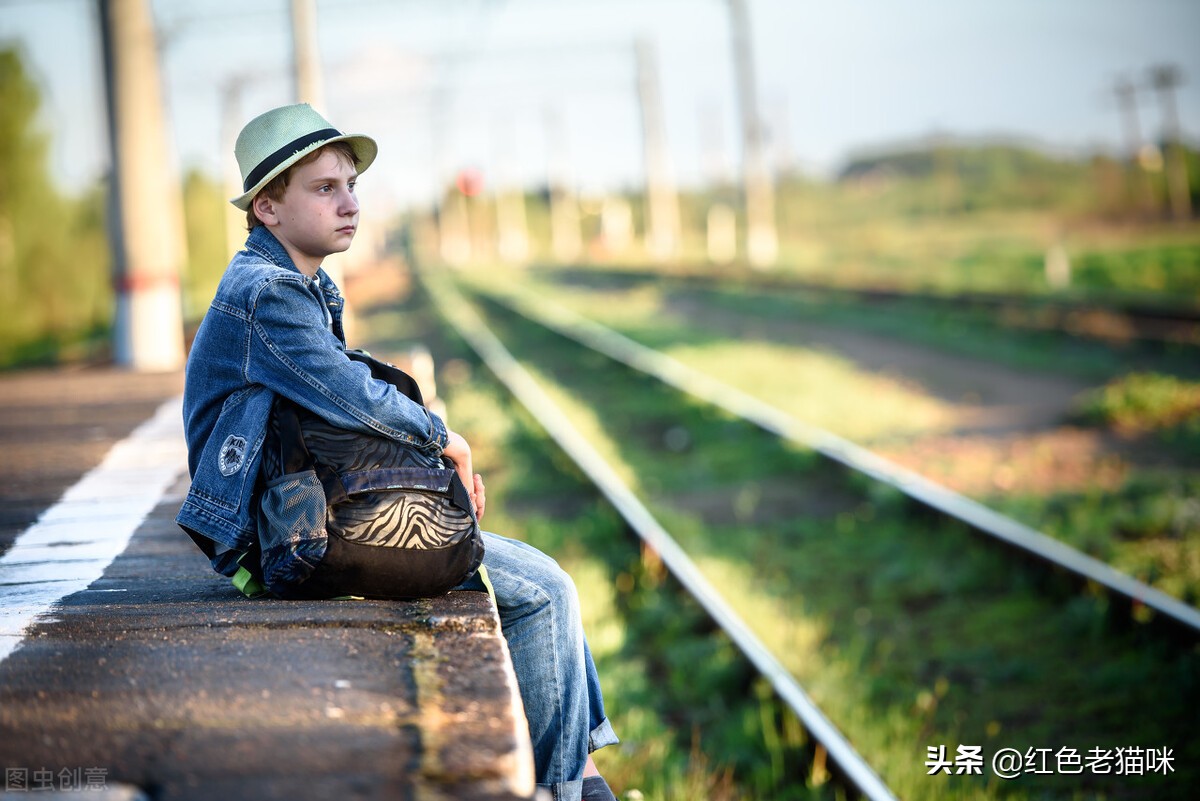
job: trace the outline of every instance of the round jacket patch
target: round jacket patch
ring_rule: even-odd
[[[247,446],[246,438],[236,435],[229,435],[222,445],[219,454],[219,470],[225,476],[231,476],[240,471],[244,463]]]

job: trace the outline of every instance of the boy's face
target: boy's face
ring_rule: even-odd
[[[260,219],[283,245],[301,272],[309,276],[314,275],[327,255],[348,250],[357,227],[359,207],[355,194],[357,172],[354,166],[336,151],[326,149],[317,159],[295,169],[281,199],[275,202],[262,195],[255,198],[254,207]]]

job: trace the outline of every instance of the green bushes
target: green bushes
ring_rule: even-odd
[[[1200,423],[1200,384],[1173,376],[1154,373],[1132,373],[1109,382],[1102,387],[1085,393],[1078,402],[1078,414],[1083,421],[1096,425],[1111,428],[1120,433],[1129,434],[1168,430],[1177,428],[1195,431]]]

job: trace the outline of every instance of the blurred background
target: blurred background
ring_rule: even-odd
[[[438,255],[451,260],[728,264],[739,259],[826,283],[1033,292],[1103,289],[1195,300],[1198,278],[1193,218],[1199,173],[1194,138],[1200,126],[1200,9],[1185,0],[978,4],[856,2],[830,5],[784,2],[550,2],[542,0],[430,2],[144,1],[153,59],[136,68],[159,103],[161,150],[140,153],[168,179],[152,191],[179,193],[185,228],[178,261],[186,322],[196,322],[240,232],[234,231],[232,137],[257,112],[305,96],[345,130],[368,132],[381,142],[381,156],[361,189],[366,210],[356,256],[385,241],[401,220],[434,217],[442,221]],[[6,280],[0,363],[79,353],[80,343],[103,335],[115,308],[104,224],[105,189],[112,174],[99,4],[85,0],[0,1],[0,40],[3,44],[4,202],[0,269]]]
[[[757,0],[0,0],[0,369],[115,364],[145,372],[175,371],[244,230],[228,199],[240,193],[232,141],[249,118],[278,105],[307,100],[344,131],[376,137],[381,154],[359,185],[363,221],[351,252],[328,260],[357,312],[351,338],[386,353],[428,347],[453,427],[470,432],[477,464],[489,479],[489,523],[550,551],[574,574],[623,749],[602,765],[628,799],[835,798],[823,760],[786,712],[692,604],[670,591],[662,565],[623,538],[624,526],[439,318],[414,278],[417,265],[453,278],[673,532],[890,785],[906,798],[1090,798],[1073,777],[1025,777],[1009,786],[969,776],[933,782],[921,762],[936,743],[1026,747],[1129,745],[1177,748],[1181,765],[1200,765],[1194,721],[1197,652],[1112,623],[1114,605],[1093,589],[1067,589],[946,524],[913,514],[889,489],[838,474],[800,450],[652,386],[521,321],[495,299],[515,287],[592,318],[1070,545],[1194,607],[1200,599],[1200,3],[1189,0],[1009,0],[1005,3]],[[1132,784],[1118,774],[1088,780],[1096,798],[1189,798],[1197,770],[1171,784]]]

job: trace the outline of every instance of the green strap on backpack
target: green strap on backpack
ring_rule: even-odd
[[[241,563],[249,554],[245,553],[238,560],[238,569],[231,580],[234,586],[248,598],[258,598],[270,594],[262,580]]]
[[[485,586],[488,594],[491,599],[494,606],[498,609],[498,605],[495,591],[485,566],[480,564],[477,570],[481,580]]]

